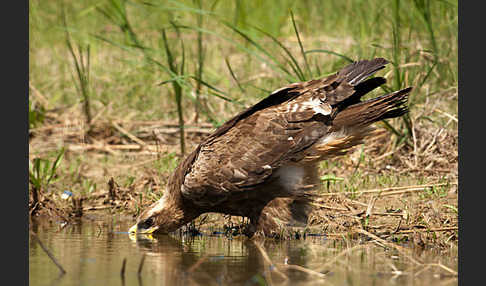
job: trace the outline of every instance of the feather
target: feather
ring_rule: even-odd
[[[383,69],[388,62],[388,61],[382,58],[376,58],[370,61],[364,60],[352,63],[341,70],[338,74],[343,77],[345,81],[354,86],[359,84],[363,80],[369,77],[375,73],[379,70]]]

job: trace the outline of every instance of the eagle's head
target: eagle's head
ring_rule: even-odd
[[[167,234],[178,229],[180,227],[187,222],[186,221],[184,211],[175,203],[166,196],[164,195],[161,199],[153,204],[139,215],[136,221],[136,224],[129,229],[129,233],[144,234]]]

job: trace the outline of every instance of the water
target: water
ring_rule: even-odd
[[[178,236],[162,236],[155,239],[130,238],[127,232],[132,220],[119,218],[85,220],[62,227],[61,223],[54,221],[41,221],[31,224],[31,229],[67,272],[63,276],[31,234],[29,245],[29,281],[30,285],[247,285],[455,285],[459,282],[451,273],[436,265],[438,263],[457,272],[457,249],[440,252],[438,250],[412,251],[414,259],[419,259],[424,265],[413,264],[410,259],[393,250],[387,249],[374,243],[361,244],[347,240],[336,240],[323,237],[308,237],[304,240],[281,241],[277,242],[269,240],[253,242],[241,237],[228,238],[223,236],[199,236],[191,239]],[[121,277],[121,267],[126,257],[125,276]],[[298,269],[288,269],[285,263],[303,267]],[[137,275],[142,258],[145,257],[141,273]],[[326,275],[309,273],[316,270],[320,271]]]

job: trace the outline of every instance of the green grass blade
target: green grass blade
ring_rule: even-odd
[[[429,77],[431,74],[433,70],[437,65],[438,62],[434,62],[432,66],[429,69],[424,77],[418,85],[417,88],[420,89]]]
[[[294,16],[292,10],[290,10],[290,13],[293,26],[299,45],[304,61],[306,69],[308,73],[308,77],[311,78],[312,76],[312,75],[305,52],[303,46],[295,21]]]
[[[234,102],[234,100],[228,97],[227,93],[224,92],[210,84],[200,79],[199,79],[195,76],[188,76],[191,78],[199,82],[203,85],[220,94],[224,95],[225,96],[218,95],[218,97],[225,100],[230,102]]]
[[[309,50],[305,51],[305,54],[316,53],[324,53],[334,55],[339,57],[345,60],[350,63],[354,62],[354,60],[350,58],[345,55],[332,51],[324,49],[311,49],[313,50]]]
[[[184,25],[179,24],[178,27],[183,29],[187,29],[197,31],[201,31],[202,33],[206,33],[215,36],[224,40],[233,45],[238,49],[256,58],[262,62],[266,64],[275,70],[281,70],[281,68],[272,61],[270,61],[263,57],[259,54],[237,43],[232,39],[217,32],[205,29]],[[294,76],[284,68],[284,75],[286,79],[290,82],[296,82],[298,79]],[[276,62],[281,65],[278,61]]]
[[[162,29],[161,34],[162,32],[162,37],[165,51],[167,58],[167,63],[172,73],[175,73],[177,70],[173,56],[169,46],[167,38],[165,29]]]
[[[56,158],[51,168],[49,176],[47,179],[47,184],[49,184],[52,179],[55,175],[58,168],[64,156],[65,150],[66,149],[62,148]]]
[[[306,79],[303,72],[294,56],[292,54],[280,41],[270,34],[263,30],[255,26],[251,26],[255,29],[266,36],[273,40],[287,55],[291,61],[289,63],[291,67],[300,81],[305,81]]]
[[[269,58],[272,62],[271,66],[278,69],[282,71],[286,74],[290,76],[292,76],[292,75],[270,52],[265,49],[259,44],[252,39],[245,33],[238,28],[231,24],[225,21],[221,21],[224,25],[232,30],[242,37],[249,43],[260,51]]]
[[[231,76],[236,83],[241,92],[243,92],[244,93],[245,91],[241,85],[235,74],[232,69],[230,64],[227,57],[226,59],[225,57],[225,62],[227,67],[229,71]]]
[[[41,159],[39,158],[35,158],[34,161],[34,172],[35,176],[33,176],[39,180],[41,179],[41,173],[40,175],[41,169]]]

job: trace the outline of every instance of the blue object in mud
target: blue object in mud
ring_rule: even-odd
[[[72,192],[71,192],[67,190],[66,190],[62,193],[61,198],[63,199],[67,199],[73,195]]]

